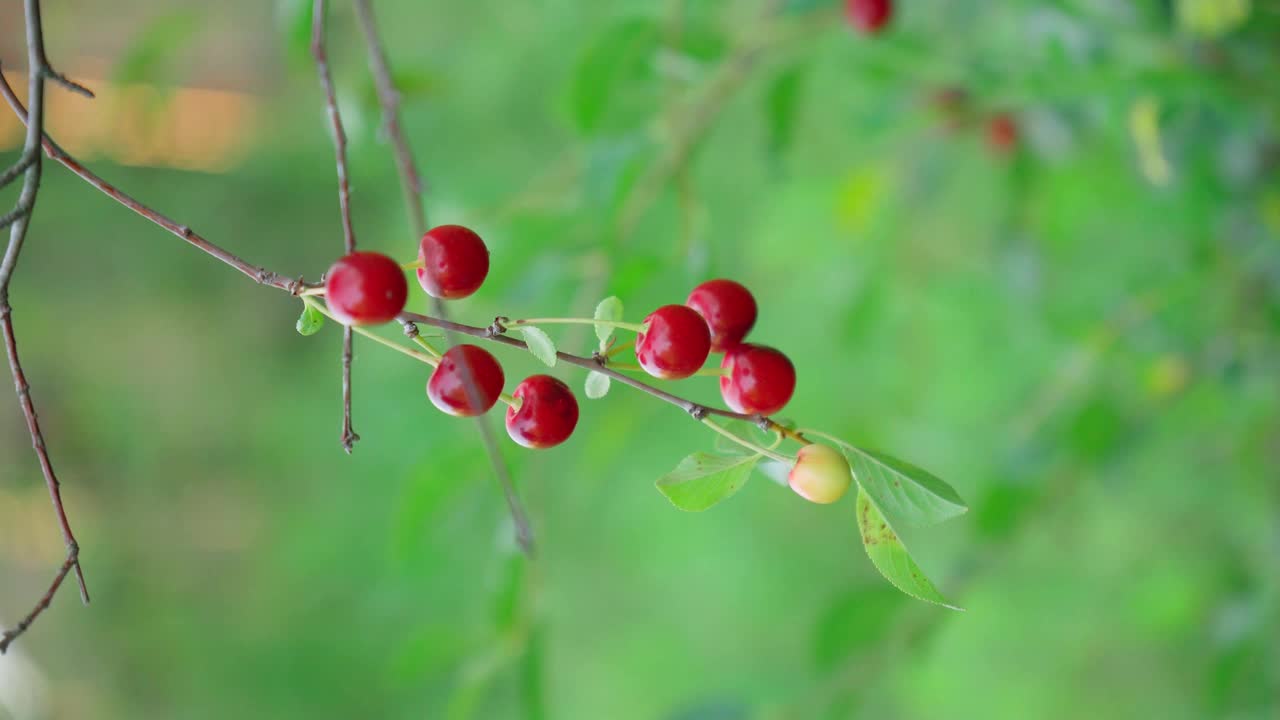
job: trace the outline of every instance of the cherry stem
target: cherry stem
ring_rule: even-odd
[[[607,360],[634,346],[634,340],[630,340],[626,342],[612,347],[608,351],[604,353],[604,356]]]
[[[822,438],[842,447],[853,449],[857,449],[856,447],[828,433],[813,429],[807,428],[803,428],[792,431],[795,435],[802,437],[806,435],[813,435]]]
[[[714,367],[700,369],[691,376],[715,376],[717,377],[726,375],[727,371],[724,368]],[[616,369],[629,372],[646,372],[639,365],[626,363],[614,363],[610,362],[608,366]]]
[[[598,325],[627,330],[638,333],[645,333],[645,326],[641,323],[630,323],[619,321],[602,320],[582,318],[531,318],[508,321],[503,324],[508,328],[526,325],[561,324],[577,324]]]
[[[434,367],[438,366],[440,361],[428,354],[411,349],[393,341],[389,340],[358,326],[350,326],[353,332],[368,338],[380,344]],[[309,297],[302,297],[303,302],[316,310],[330,319],[341,324],[326,306]]]
[[[326,294],[326,289],[324,285],[316,287],[308,288],[303,290],[298,293],[299,297],[314,296],[322,296]]]
[[[442,358],[442,354],[423,338],[419,335],[413,337],[413,341],[418,345],[424,349],[430,354],[437,359]]]
[[[700,422],[719,434],[742,446],[752,450],[762,455],[783,463],[789,464],[795,461],[795,457],[788,457],[775,452],[770,449],[746,439],[719,425],[707,417],[703,417]]]
[[[409,262],[399,264],[401,268],[405,270],[416,270],[424,268],[424,263],[421,259]]]

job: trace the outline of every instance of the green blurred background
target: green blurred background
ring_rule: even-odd
[[[619,386],[603,401],[582,400],[582,425],[566,446],[534,454],[499,438],[530,511],[541,555],[522,561],[473,424],[444,417],[424,399],[425,368],[363,341],[356,348],[354,456],[339,450],[339,333],[295,334],[298,301],[247,281],[50,164],[13,295],[17,328],[95,601],[84,610],[70,588],[0,664],[0,718],[517,718],[723,720],[746,718],[1275,718],[1280,710],[1280,8],[1275,1],[904,0],[885,34],[861,37],[843,23],[838,0],[375,1],[404,98],[405,125],[427,176],[430,220],[473,225],[490,243],[494,269],[481,293],[452,305],[454,318],[484,324],[495,315],[587,315],[602,296],[621,295],[633,320],[711,276],[732,276],[754,289],[763,311],[753,337],[787,350],[801,374],[789,417],[917,462],[954,484],[973,509],[957,521],[905,535],[921,564],[965,614],[905,598],[878,576],[861,549],[851,502],[815,507],[758,474],[733,500],[699,515],[672,509],[652,481],[713,440],[675,409]],[[310,1],[45,3],[52,62],[100,91],[94,103],[52,89],[50,131],[110,181],[257,264],[316,278],[342,246],[331,149],[308,43]],[[355,217],[360,244],[408,260],[416,253],[350,4],[332,2],[329,49],[351,141]],[[6,389],[0,414],[0,624],[13,624],[43,590],[63,551],[22,419]],[[0,56],[11,83],[22,85],[21,3],[0,5]],[[1010,113],[1019,138],[1002,150],[987,137],[993,113]],[[9,116],[0,122],[0,166],[17,159],[20,130]],[[510,383],[540,368],[530,356],[501,353]],[[563,349],[589,349],[589,331],[555,331]],[[685,380],[679,390],[714,401],[713,381]],[[552,371],[580,390],[583,374],[565,366]]]

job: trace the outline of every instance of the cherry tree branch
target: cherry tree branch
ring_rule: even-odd
[[[310,286],[300,278],[291,278],[248,262],[237,255],[211,242],[187,226],[179,223],[156,210],[142,203],[94,173],[64,150],[45,133],[42,142],[45,154],[97,189],[132,211],[162,228],[196,248],[244,274],[257,283],[296,295]],[[16,95],[4,76],[0,72],[0,94],[10,106],[19,120],[30,127],[28,112]]]
[[[39,0],[25,0],[26,37],[28,49],[28,75],[31,110],[21,158],[15,167],[22,169],[4,173],[6,182],[16,178],[20,172],[26,176],[16,209],[5,218],[11,224],[9,241],[0,266],[0,327],[16,392],[66,546],[66,559],[44,595],[18,625],[0,635],[0,654],[5,653],[10,645],[30,627],[49,605],[68,574],[74,569],[82,600],[87,605],[90,599],[79,559],[79,546],[69,522],[61,495],[60,483],[54,471],[29,385],[21,362],[9,296],[9,289],[28,230],[40,186],[42,171],[41,143],[43,138],[43,120],[45,79],[52,78],[74,89],[85,90],[57,73],[50,67],[45,53]]]
[[[63,150],[46,135],[44,143],[47,154],[98,189],[141,216],[186,240],[199,249],[234,267],[258,282],[296,295],[311,286],[299,279],[286,281],[283,275],[250,264],[133,198],[93,173]],[[752,422],[802,442],[808,441],[802,435],[768,417],[744,414],[721,408],[699,404],[667,392],[610,368],[601,360],[558,351],[559,358],[569,364],[603,373],[616,380],[694,414],[700,407],[709,415]],[[485,339],[521,349],[528,349],[524,342],[504,336],[492,326],[480,327],[454,322],[444,318],[403,312],[398,319],[402,322],[418,323],[442,329],[449,332]],[[6,99],[20,119],[25,122],[26,112],[0,73],[0,95]]]
[[[326,4],[324,0],[315,0],[313,7],[313,20],[311,48],[326,101],[326,107],[335,149],[340,213],[344,232],[344,251],[349,254],[355,251],[356,241],[350,206],[350,190],[347,166],[347,140],[337,102],[325,45]],[[359,435],[353,431],[351,416],[351,372],[353,352],[353,333],[350,327],[344,327],[341,365],[342,369],[342,386],[343,420],[340,440],[343,450],[350,454]]]
[[[399,111],[401,96],[395,84],[372,10],[368,0],[353,0],[359,24],[368,48],[370,71],[374,78],[378,99],[383,111],[383,127],[394,148],[394,155],[400,177],[406,208],[410,215],[411,227],[418,236],[426,231],[426,219],[422,203],[423,185],[413,154],[400,122]]]
[[[399,111],[400,95],[395,85],[383,42],[380,37],[369,0],[353,0],[358,20],[368,47],[370,72],[373,76],[383,113],[384,126],[394,148],[394,154],[415,240],[428,230],[423,206],[421,176],[400,122]],[[527,514],[517,493],[509,470],[498,448],[493,429],[483,415],[476,420],[489,461],[503,491],[514,526],[518,545],[530,557],[534,552],[534,540]],[[462,380],[470,402],[480,406],[480,395],[468,363],[459,363]],[[447,322],[447,312],[442,299],[432,298],[433,312]],[[452,333],[446,332],[446,344],[455,345]]]
[[[609,367],[607,359],[599,353],[589,357],[559,351],[555,354],[559,360],[586,370],[598,372],[626,385],[680,408],[698,421],[708,416],[716,416],[754,423],[766,431],[775,431],[802,442],[809,442],[804,436],[766,416],[740,413],[725,409],[699,403],[673,394]],[[427,325],[525,350],[529,349],[526,343],[505,335],[506,327],[500,318],[488,327],[472,326],[426,315],[403,311],[397,318],[400,322]]]

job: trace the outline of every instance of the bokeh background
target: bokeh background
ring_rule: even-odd
[[[652,486],[685,455],[713,444],[677,410],[622,387],[584,406],[580,430],[564,447],[533,454],[500,437],[541,544],[537,562],[522,561],[473,424],[444,417],[424,399],[425,368],[364,341],[356,348],[354,456],[339,451],[339,332],[297,335],[298,301],[247,281],[50,164],[13,295],[18,333],[96,601],[86,610],[69,590],[0,663],[0,718],[512,718],[734,720],[740,718],[1275,718],[1280,704],[1280,4],[1273,1],[900,0],[890,29],[872,38],[851,31],[836,0],[375,1],[403,95],[406,128],[427,177],[430,220],[474,225],[490,243],[494,268],[482,292],[453,306],[454,317],[483,325],[495,315],[587,315],[602,296],[619,294],[633,320],[711,276],[733,276],[754,289],[763,309],[754,337],[787,350],[801,376],[788,416],[931,468],[971,502],[969,515],[905,537],[923,567],[967,612],[955,613],[903,597],[880,579],[861,549],[851,502],[815,507],[759,474],[733,499],[701,515],[677,512]],[[53,63],[99,91],[94,102],[51,89],[49,132],[109,180],[248,259],[288,274],[320,275],[342,247],[332,154],[308,43],[310,2],[46,2],[46,38]],[[416,253],[351,6],[332,2],[329,51],[352,144],[353,204],[360,245],[408,260]],[[14,623],[43,590],[63,551],[21,417],[9,389],[0,393],[0,622]],[[24,84],[21,3],[0,3],[0,59],[11,83]],[[0,165],[17,159],[21,131],[6,110],[0,120]],[[530,356],[500,353],[511,380],[540,370]],[[992,142],[990,119],[1005,112],[1018,131],[1012,143]],[[589,349],[589,331],[555,331],[564,349]],[[713,380],[685,380],[680,390],[714,401]],[[580,389],[584,376],[567,366],[553,372]]]

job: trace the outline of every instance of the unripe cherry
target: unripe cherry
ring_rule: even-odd
[[[403,271],[395,261],[383,254],[372,252],[354,252],[341,258],[332,265],[325,277],[326,305],[336,319],[344,325],[371,325],[392,321],[403,309],[407,299],[408,288]]]
[[[740,343],[755,324],[757,317],[757,304],[749,289],[730,279],[714,279],[698,285],[688,296],[686,304],[704,318],[710,328],[712,352],[723,352]]]
[[[840,499],[849,489],[852,479],[851,469],[843,453],[827,445],[809,444],[801,448],[797,454],[797,459],[788,476],[788,484],[799,495],[812,502],[820,504],[830,504]]]
[[[576,426],[579,415],[578,404],[570,388],[561,381],[548,375],[535,375],[525,379],[516,388],[512,395],[518,401],[518,410],[514,407],[508,409],[506,415],[506,426],[509,436],[517,443],[528,448],[543,449],[553,447],[567,440]]]
[[[721,365],[725,373],[719,380],[722,397],[730,408],[739,413],[769,415],[780,411],[790,399],[795,389],[796,373],[791,361],[781,352],[769,347],[744,343],[726,353]]]
[[[468,344],[461,344],[447,350],[427,383],[427,394],[433,404],[442,411],[451,415],[465,417],[481,415],[493,407],[501,394],[505,380],[502,367],[492,354],[482,348]],[[467,389],[468,378],[474,386],[474,394]]]
[[[441,225],[426,232],[420,241],[419,260],[422,265],[417,272],[420,285],[432,297],[447,299],[461,299],[473,294],[483,283],[489,270],[489,252],[480,236],[468,228],[457,225]]]
[[[635,344],[636,357],[642,368],[650,375],[666,379],[678,379],[691,376],[699,370],[709,355],[711,346],[710,330],[705,320],[695,310],[683,305],[666,305],[652,312],[644,321],[645,331],[638,334]]]

